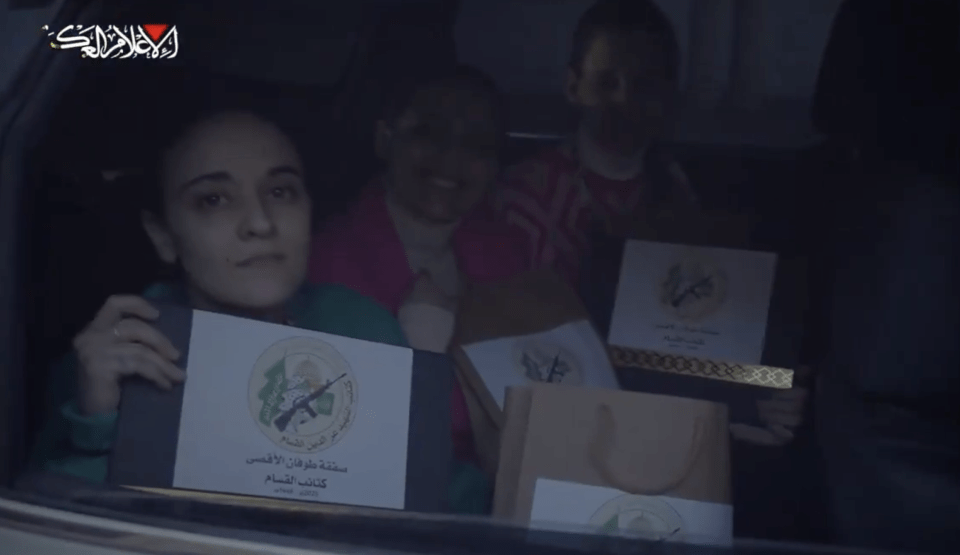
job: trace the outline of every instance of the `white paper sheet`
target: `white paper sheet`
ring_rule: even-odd
[[[634,496],[615,489],[540,478],[536,480],[530,528],[543,530],[635,536],[653,540],[674,541],[704,545],[728,546],[733,542],[733,509],[731,505],[690,500],[664,496]]]
[[[639,349],[747,364],[761,363],[777,258],[775,253],[705,247],[698,247],[643,241],[628,241],[625,248],[609,337],[610,344]]]
[[[530,335],[495,339],[465,346],[464,351],[502,410],[504,406],[506,388],[525,385],[535,381],[547,381],[569,385],[579,385],[615,389],[620,389],[604,345],[590,322],[585,320],[566,324],[550,330]]]
[[[179,488],[397,509],[404,507],[413,352],[407,349],[194,310],[173,486]],[[329,382],[333,382],[325,394],[311,400],[303,398]],[[276,419],[287,414],[295,415],[280,433]]]

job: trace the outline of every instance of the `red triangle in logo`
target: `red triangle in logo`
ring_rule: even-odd
[[[145,24],[141,26],[149,37],[156,43],[164,34],[169,27],[169,24]]]

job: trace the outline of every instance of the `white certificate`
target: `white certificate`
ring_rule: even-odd
[[[194,310],[172,486],[179,488],[396,509],[404,508],[413,354],[412,350]]]
[[[608,342],[613,345],[712,360],[751,364],[761,364],[777,259],[774,253],[631,240],[626,243]]]
[[[540,382],[619,389],[617,379],[603,343],[590,321],[583,320],[562,325],[547,331],[529,335],[501,338],[475,343],[462,348],[502,411],[504,407],[506,388]]]

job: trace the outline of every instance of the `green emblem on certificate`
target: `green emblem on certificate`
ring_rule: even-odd
[[[682,540],[684,526],[681,517],[669,503],[656,497],[641,496],[625,494],[612,499],[601,506],[590,519],[589,524],[599,528],[601,532],[608,534],[632,533],[652,540]]]
[[[727,275],[720,267],[704,259],[692,258],[671,265],[659,285],[658,293],[660,305],[666,313],[682,322],[696,323],[718,311],[725,302],[727,294]]]
[[[324,450],[339,442],[347,433],[355,417],[358,400],[358,385],[349,365],[339,352],[330,343],[314,338],[298,337],[280,341],[269,347],[256,361],[249,382],[249,403],[252,416],[263,433],[278,446],[293,452],[312,453]]]

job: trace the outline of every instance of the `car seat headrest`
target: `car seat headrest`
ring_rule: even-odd
[[[960,54],[958,50],[958,29],[960,25],[960,9],[957,2],[934,0],[920,2],[908,0],[847,0],[841,6],[835,18],[820,70],[813,105],[813,120],[817,129],[829,137],[867,148],[902,151],[909,157],[920,153],[907,151],[941,147],[950,134],[957,113],[958,79],[960,72]]]
[[[359,55],[341,93],[343,101],[338,103],[336,119],[346,127],[356,131],[365,138],[372,134],[373,126],[384,101],[384,89],[402,77],[401,73],[417,68],[452,66],[456,60],[455,42],[452,31],[453,9],[441,9],[436,1],[406,3],[385,11],[376,20],[364,36],[365,44],[361,46]]]

